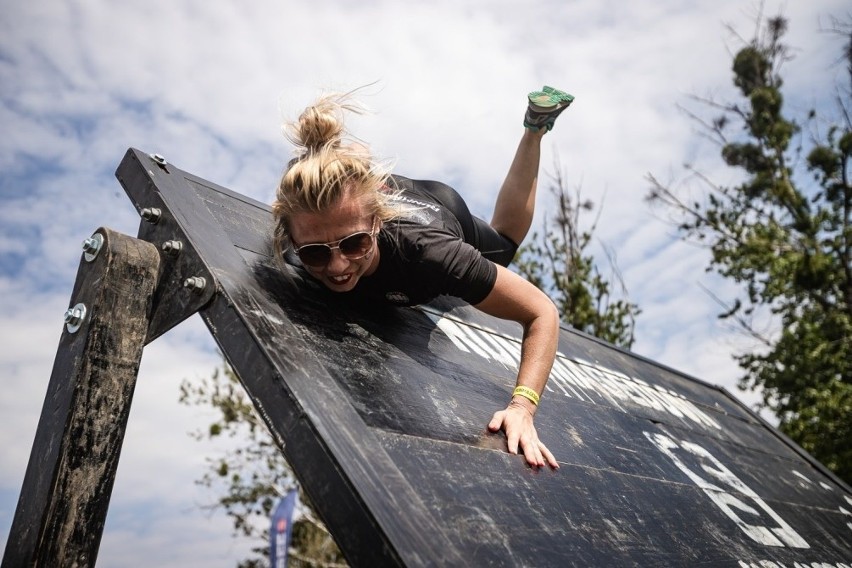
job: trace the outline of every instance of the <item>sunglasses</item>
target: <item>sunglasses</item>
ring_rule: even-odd
[[[339,250],[342,256],[350,260],[357,260],[366,256],[371,252],[374,242],[373,238],[376,233],[376,220],[375,217],[370,231],[360,231],[339,240],[326,243],[314,243],[297,246],[293,242],[294,250],[304,265],[314,267],[322,267],[328,264],[332,257],[332,251],[335,249]]]

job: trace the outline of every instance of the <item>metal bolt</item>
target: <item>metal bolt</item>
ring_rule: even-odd
[[[157,208],[144,208],[140,213],[142,218],[152,224],[156,224],[160,219],[162,213],[161,209]]]
[[[86,305],[80,302],[66,311],[64,315],[64,321],[66,325],[66,328],[69,333],[74,333],[78,331],[86,317],[87,311]]]
[[[183,286],[193,292],[198,293],[202,292],[206,286],[206,278],[202,277],[189,277],[184,281]]]
[[[152,160],[161,166],[166,166],[168,163],[164,157],[162,155],[158,154],[151,154],[150,157]]]
[[[98,255],[103,245],[103,235],[99,233],[95,233],[95,234],[83,241],[82,248],[84,252],[84,257],[87,262],[92,262]]]
[[[177,240],[170,240],[163,243],[162,248],[163,252],[171,256],[175,256],[180,253],[183,247],[182,242]]]

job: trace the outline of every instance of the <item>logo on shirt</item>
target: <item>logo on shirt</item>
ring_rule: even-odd
[[[409,297],[405,294],[401,292],[386,292],[386,299],[392,303],[404,305],[410,303]]]
[[[406,203],[418,206],[418,207],[427,208],[435,212],[440,213],[440,209],[437,205],[423,201],[417,200],[404,195],[396,195],[391,198],[405,203]]]

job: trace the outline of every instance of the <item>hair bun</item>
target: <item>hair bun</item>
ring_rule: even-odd
[[[301,146],[310,151],[317,151],[327,145],[339,144],[342,137],[345,132],[342,109],[339,102],[329,97],[324,97],[317,101],[314,105],[307,107],[299,118],[297,125],[297,135]]]
[[[332,93],[323,96],[302,112],[297,121],[287,126],[287,137],[296,146],[302,149],[304,155],[315,153],[326,147],[340,147],[344,138],[347,134],[344,122],[344,115],[345,111],[360,113],[361,109],[348,100],[349,94]]]

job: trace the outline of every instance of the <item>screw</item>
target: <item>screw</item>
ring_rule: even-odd
[[[175,240],[170,240],[163,243],[162,248],[163,252],[171,256],[175,256],[180,253],[183,247],[182,242]]]
[[[142,218],[152,224],[156,224],[160,219],[162,213],[161,209],[157,208],[143,208],[140,214]]]
[[[206,286],[206,278],[202,277],[189,277],[184,281],[183,286],[193,292],[198,293],[202,292]]]
[[[83,241],[82,248],[84,252],[84,257],[87,262],[92,262],[98,255],[103,245],[103,235],[99,233],[95,233],[95,234]]]
[[[65,311],[64,320],[68,333],[74,333],[78,331],[86,317],[87,309],[84,303],[79,303]]]
[[[150,156],[152,160],[161,166],[165,166],[168,164],[166,160],[162,155],[158,154],[151,154]]]

